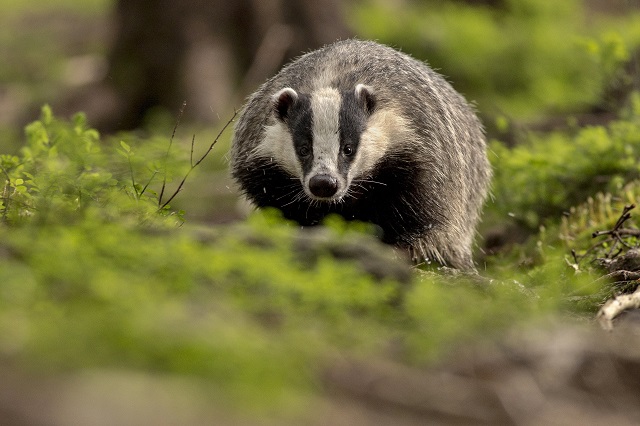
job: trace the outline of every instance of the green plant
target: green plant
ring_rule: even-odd
[[[121,139],[118,148],[101,142],[98,132],[88,127],[84,115],[76,114],[70,124],[55,118],[49,107],[44,107],[41,119],[30,124],[26,129],[27,140],[19,155],[0,155],[0,168],[4,183],[0,200],[0,216],[4,223],[14,225],[35,221],[41,223],[73,222],[86,215],[95,215],[106,221],[114,221],[116,217],[127,218],[137,223],[158,222],[162,216],[182,222],[183,211],[173,212],[170,203],[181,190],[190,174],[198,167],[211,151],[221,134],[231,122],[227,123],[205,152],[194,161],[194,138],[191,145],[191,155],[187,164],[171,150],[176,129],[167,146],[166,140],[158,138],[140,143],[134,140],[135,148]],[[173,192],[169,192],[167,184],[182,173],[182,178]]]
[[[636,160],[640,155],[640,116],[634,115],[625,120],[614,121],[607,126],[596,126],[580,129],[573,135],[558,133],[547,135],[531,135],[528,142],[510,149],[495,140],[490,144],[490,158],[494,167],[494,187],[495,203],[489,208],[495,208],[504,218],[507,214],[533,231],[548,219],[558,222],[563,212],[567,212],[570,208],[583,202],[590,196],[600,191],[610,191],[626,182],[640,178],[640,168]]]
[[[105,157],[100,146],[99,135],[95,130],[87,128],[84,116],[80,114],[76,115],[70,124],[62,123],[54,118],[50,108],[44,107],[41,119],[26,127],[27,142],[20,156],[4,155],[0,157],[0,169],[4,177],[0,215],[5,223],[16,225],[28,221],[46,222],[54,216],[57,220],[67,220],[96,203],[106,205],[117,183],[112,174],[105,167]]]
[[[108,149],[79,114],[71,123],[56,120],[45,107],[42,119],[27,128],[27,145],[18,157],[2,157],[5,179],[2,209],[6,221],[0,226],[0,362],[32,374],[47,375],[90,370],[114,370],[176,375],[199,384],[227,406],[248,413],[284,409],[316,392],[321,366],[341,356],[422,366],[447,354],[451,348],[473,340],[490,339],[519,324],[549,315],[580,314],[594,310],[598,288],[587,274],[578,275],[565,263],[564,250],[541,234],[538,247],[539,263],[529,269],[493,268],[493,280],[416,271],[404,273],[411,266],[398,260],[398,253],[376,240],[368,226],[330,217],[328,227],[303,231],[273,211],[259,211],[242,224],[213,227],[185,225],[166,209],[150,188],[162,188],[167,145],[121,143]],[[178,171],[188,171],[196,162],[177,159]],[[365,261],[375,254],[375,264]]]
[[[505,0],[489,6],[483,2],[475,3],[456,1],[414,1],[392,2],[370,0],[358,3],[348,10],[357,34],[399,47],[428,62],[450,79],[455,87],[469,99],[475,101],[483,115],[491,117],[505,115],[518,119],[532,119],[544,114],[582,110],[591,105],[599,105],[606,88],[621,78],[622,67],[640,43],[640,36],[637,30],[637,15],[632,14],[609,21],[596,15],[587,16],[586,5],[576,0],[557,2],[541,0]]]

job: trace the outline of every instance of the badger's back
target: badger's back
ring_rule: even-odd
[[[349,40],[336,43],[302,56],[285,67],[250,97],[236,125],[231,157],[233,175],[247,196],[259,207],[270,206],[281,208],[287,216],[304,224],[315,224],[329,213],[336,212],[348,218],[370,221],[382,227],[385,241],[410,249],[416,260],[434,260],[460,268],[472,269],[471,246],[480,208],[486,196],[490,170],[486,157],[484,135],[479,121],[464,99],[440,76],[423,63],[393,49],[373,42]],[[283,88],[287,88],[275,102],[304,107],[305,99],[329,99],[323,103],[306,101],[312,111],[307,127],[322,126],[323,114],[318,105],[330,104],[333,95],[340,103],[340,140],[335,142],[342,147],[347,134],[357,134],[357,154],[349,164],[346,194],[336,200],[320,201],[304,196],[305,183],[303,159],[289,140],[300,138],[288,120],[292,117],[280,117],[274,110],[274,98]],[[359,131],[344,132],[350,121],[359,121],[363,116]],[[364,112],[351,115],[364,101]],[[367,101],[372,102],[371,111],[367,110]],[[337,173],[342,169],[338,160]]]

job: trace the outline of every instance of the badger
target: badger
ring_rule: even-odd
[[[240,113],[235,127],[230,156],[231,174],[247,198],[258,208],[277,207],[287,217],[304,226],[317,225],[329,214],[338,214],[349,220],[371,222],[379,227],[383,241],[408,251],[415,263],[432,262],[463,270],[475,270],[472,253],[475,230],[488,189],[491,171],[487,158],[484,131],[474,111],[465,100],[445,79],[426,64],[392,48],[372,41],[343,40],[308,53],[292,61],[251,95]]]

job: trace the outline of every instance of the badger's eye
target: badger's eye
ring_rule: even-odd
[[[299,146],[297,150],[299,156],[302,157],[306,157],[310,155],[310,151],[309,147],[305,146]]]
[[[353,155],[354,151],[352,146],[349,144],[345,144],[342,149],[343,153],[345,156],[349,156]]]

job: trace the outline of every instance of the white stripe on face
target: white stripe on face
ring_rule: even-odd
[[[257,158],[269,158],[272,160],[277,159],[280,166],[282,167],[292,175],[301,178],[303,174],[302,168],[293,148],[293,140],[285,124],[277,120],[274,124],[265,128],[264,138],[260,144],[252,151],[251,155]]]
[[[338,173],[337,166],[337,162],[340,150],[339,121],[339,115],[341,103],[341,94],[334,88],[323,88],[314,93],[311,98],[311,106],[313,113],[313,165],[309,175],[310,176],[321,173],[327,173],[337,178],[342,181]]]

